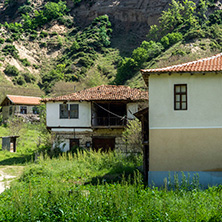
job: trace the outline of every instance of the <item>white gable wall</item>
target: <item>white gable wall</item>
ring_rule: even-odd
[[[79,118],[77,119],[60,119],[60,109],[59,105],[63,103],[61,102],[54,102],[56,103],[51,102],[47,102],[46,104],[47,126],[50,127],[91,127],[91,103],[89,102],[68,102],[68,104],[79,104]]]
[[[171,75],[165,74],[160,75],[151,75],[149,78],[149,100],[150,122],[150,129],[158,129],[185,128],[207,128],[222,127],[222,76],[219,74],[194,75],[186,74],[175,74]],[[187,84],[188,106],[188,110],[183,111],[179,110],[175,111],[174,108],[174,84]]]

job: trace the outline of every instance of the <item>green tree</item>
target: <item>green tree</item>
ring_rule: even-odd
[[[123,140],[127,147],[127,151],[132,153],[137,152],[141,153],[143,152],[142,137],[142,129],[140,121],[137,119],[133,120],[129,120],[127,126],[122,134],[122,136]]]
[[[138,68],[138,65],[136,61],[132,58],[123,58],[120,62],[118,66],[116,78],[115,82],[119,85],[120,84],[124,84],[124,82],[133,76],[135,72]]]

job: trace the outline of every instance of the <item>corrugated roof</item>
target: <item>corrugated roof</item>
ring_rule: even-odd
[[[16,104],[33,105],[39,105],[40,103],[41,98],[39,97],[24,96],[14,95],[6,95],[6,96],[12,103]]]
[[[172,66],[167,67],[163,68],[151,69],[146,69],[140,71],[144,74],[166,73],[171,72],[207,72],[222,71],[222,53],[219,54],[211,57],[210,57],[190,62]]]
[[[112,101],[116,100],[137,101],[144,100],[148,100],[148,92],[146,91],[142,91],[138,89],[134,88],[131,88],[127,86],[106,85],[102,85],[95,87],[91,88],[80,91],[67,95],[44,99],[42,100],[43,102],[52,101],[97,101],[95,100],[100,101],[112,100]]]

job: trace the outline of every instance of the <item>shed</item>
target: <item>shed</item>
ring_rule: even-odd
[[[11,152],[16,152],[16,139],[20,136],[10,136],[6,137],[1,137],[0,138],[2,138],[2,150],[7,150]]]

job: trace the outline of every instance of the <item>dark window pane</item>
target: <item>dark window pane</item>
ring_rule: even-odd
[[[78,118],[79,114],[79,105],[77,104],[70,104],[70,118]]]
[[[34,106],[33,109],[33,114],[39,114],[39,110],[38,107]]]
[[[60,118],[63,119],[68,119],[68,104],[60,104]]]
[[[20,113],[23,114],[27,114],[27,107],[25,106],[21,106],[20,109]]]

